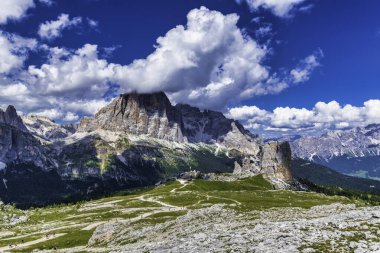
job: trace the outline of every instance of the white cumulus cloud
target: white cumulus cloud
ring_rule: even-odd
[[[323,56],[323,52],[320,48],[319,50],[305,58],[304,60],[300,62],[299,66],[294,69],[292,69],[290,73],[291,77],[293,83],[301,83],[309,80],[312,72],[313,72],[313,70],[319,66],[320,66],[320,60]]]
[[[96,45],[85,44],[82,48],[78,49],[72,53],[64,49],[58,48],[52,48],[50,57],[48,62],[39,67],[33,66],[29,66],[26,76],[25,81],[30,84],[31,89],[39,94],[59,96],[65,96],[73,98],[99,98],[109,90],[109,83],[115,74],[112,63],[111,65],[105,60],[99,59]]]
[[[28,51],[34,49],[37,45],[36,40],[32,39],[26,39],[22,37],[16,35],[10,34],[0,31],[0,74],[7,74],[13,70],[21,68],[23,64],[27,57]]]
[[[4,75],[10,72],[10,67],[3,68],[0,63],[0,107],[5,108],[8,104],[12,104],[19,110],[26,114],[35,114],[65,121],[74,121],[79,119],[79,115],[92,115],[109,102],[103,97],[109,89],[108,81],[113,75],[112,69],[106,61],[97,58],[97,46],[87,44],[83,47],[77,50],[73,51],[61,48],[50,48],[50,53],[49,60],[40,67],[33,66],[29,66],[27,70],[18,70],[19,66],[22,65],[24,58],[14,63],[13,68],[17,67],[17,71],[12,77]],[[16,37],[11,39],[17,42],[13,44],[18,46],[32,44],[29,40]],[[2,73],[2,69],[9,72]]]
[[[62,14],[56,19],[58,20],[48,21],[44,23],[39,26],[38,34],[41,38],[50,40],[61,36],[62,32],[64,29],[68,29],[76,26],[82,23],[82,18],[80,17],[75,17],[71,19],[70,18],[68,14]]]
[[[320,132],[329,129],[336,129],[360,127],[375,123],[380,123],[380,100],[375,99],[364,102],[362,106],[355,106],[348,104],[344,106],[335,101],[327,102],[318,102],[312,109],[300,108],[280,107],[276,108],[272,111],[263,110],[255,106],[246,106],[231,108],[225,116],[239,120],[249,128],[254,129],[259,129],[262,131],[289,131],[295,133],[302,133],[303,131]]]
[[[24,17],[27,10],[35,6],[33,0],[1,0],[0,3],[0,24],[6,24],[8,21],[13,20],[18,20]]]
[[[281,17],[289,17],[291,12],[299,5],[308,0],[234,0],[239,3],[245,1],[249,7],[252,11],[256,11],[261,8],[267,9],[271,11],[274,15]]]
[[[269,75],[269,68],[263,64],[264,59],[268,56],[269,50],[242,32],[237,26],[239,17],[235,14],[224,15],[217,11],[212,11],[204,7],[190,11],[187,17],[187,26],[180,25],[166,33],[166,35],[157,39],[156,50],[145,59],[135,60],[132,64],[116,69],[117,77],[124,91],[152,92],[162,90],[166,91],[174,102],[187,103],[201,107],[219,109],[230,102],[237,101],[259,95],[277,93],[288,87],[287,83],[274,75]]]
[[[298,71],[307,70],[306,77],[296,79],[290,71],[286,71],[286,77],[270,72],[270,67],[263,63],[270,55],[271,49],[258,43],[237,26],[239,17],[235,14],[224,15],[219,12],[202,7],[189,12],[186,25],[179,25],[157,39],[156,50],[144,59],[138,59],[127,65],[111,63],[99,56],[99,49],[97,45],[87,44],[77,50],[43,45],[38,48],[48,51],[47,61],[40,65],[32,65],[22,68],[28,52],[36,41],[15,37],[4,36],[3,46],[0,50],[0,55],[8,56],[10,60],[3,67],[0,63],[0,86],[6,87],[0,97],[2,103],[13,104],[25,113],[39,113],[71,122],[81,115],[92,115],[101,107],[105,105],[112,96],[118,93],[134,91],[145,93],[160,91],[166,92],[174,103],[186,103],[203,108],[222,110],[230,104],[257,96],[279,93],[293,84],[306,81],[315,67],[319,65],[318,57],[310,56],[303,60],[295,69]],[[74,21],[63,13],[57,20],[45,23],[43,37],[57,37],[67,26],[61,24]],[[21,95],[12,97],[5,94],[13,94],[14,89],[22,89]],[[265,111],[257,109],[257,118],[266,116]],[[9,76],[1,75],[9,73],[17,69],[17,75]]]

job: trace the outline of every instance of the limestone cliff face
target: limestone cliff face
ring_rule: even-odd
[[[226,118],[222,113],[209,110],[201,111],[197,108],[182,104],[174,106],[171,104],[164,92],[149,94],[138,94],[134,93],[121,95],[97,113],[94,118],[85,118],[81,120],[78,128],[78,132],[91,132],[99,129],[155,138],[183,143],[206,143],[213,144],[218,143],[231,148],[237,148],[251,154],[255,155],[260,151],[261,139],[247,131],[239,122]]]
[[[21,118],[29,132],[47,141],[53,141],[61,139],[67,137],[75,132],[75,124],[70,124],[61,126],[61,125],[46,117],[42,116],[32,115],[22,116]]]
[[[218,143],[230,148],[236,148],[247,153],[256,155],[259,151],[259,147],[261,144],[261,139],[259,139],[257,135],[254,135],[245,129],[239,122],[227,118],[220,112],[213,111],[209,110],[201,111],[197,108],[186,105],[178,104],[176,108],[182,116],[184,128],[184,132],[187,140],[192,143],[197,143],[201,142],[206,143]]]
[[[271,142],[265,144],[263,148],[263,154],[261,160],[261,168],[262,166],[261,172],[265,174],[273,174],[277,178],[282,180],[286,182],[292,182],[293,180],[291,169],[291,149],[289,143],[285,142]]]
[[[1,123],[15,127],[22,131],[27,131],[27,130],[21,118],[17,113],[15,108],[11,105],[10,104],[4,112],[1,108],[0,111],[0,123]]]
[[[287,183],[293,183],[293,178],[291,170],[291,151],[289,143],[285,142],[270,142],[260,146],[261,150],[258,156],[245,156],[242,160],[241,164],[235,162],[234,174],[244,176],[251,176],[257,174],[265,174],[270,175],[278,179]]]
[[[24,123],[23,119],[17,113],[15,108],[11,105],[4,111],[0,109],[0,167],[5,167],[10,164],[32,164],[45,170],[50,169],[54,167],[54,163],[48,154],[49,149],[41,144],[40,140],[35,137],[32,132],[30,132]]]
[[[44,148],[42,148],[40,142],[36,139],[29,133],[7,124],[0,123],[0,162],[5,165],[12,163],[28,163],[33,164],[44,169],[48,169],[51,164],[46,156]]]
[[[121,95],[110,104],[99,111],[93,119],[87,118],[81,121],[77,131],[92,131],[99,129],[114,131],[119,131],[135,135],[144,135],[150,137],[173,141],[184,142],[184,137],[182,131],[183,129],[181,116],[178,112],[171,104],[165,94],[161,92],[153,94],[138,94],[134,93]]]

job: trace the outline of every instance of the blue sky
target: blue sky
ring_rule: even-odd
[[[373,0],[239,0],[168,0],[164,1],[82,0],[73,1],[53,0],[4,0],[0,5],[5,11],[0,12],[0,44],[4,50],[0,52],[0,85],[4,87],[0,93],[0,105],[14,104],[21,113],[30,113],[48,116],[60,122],[76,122],[84,115],[90,115],[119,93],[128,91],[149,92],[164,90],[174,103],[187,103],[203,108],[223,111],[228,116],[239,120],[253,131],[269,135],[284,135],[297,133],[314,134],[329,129],[344,129],[380,122],[380,82],[380,2]],[[207,22],[215,26],[210,31]],[[161,36],[161,42],[156,40]]]

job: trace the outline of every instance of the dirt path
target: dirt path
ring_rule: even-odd
[[[163,202],[159,200],[152,198],[144,198],[148,195],[142,195],[135,199],[137,199],[141,201],[155,203],[159,204],[165,207],[174,208],[180,208],[177,206],[171,205]]]
[[[186,180],[181,179],[177,179],[177,180],[181,185],[181,187],[175,188],[170,191],[171,193],[175,193],[178,189],[181,189],[187,186],[188,185],[188,181]]]
[[[161,205],[157,209],[149,212],[144,213],[133,218],[125,219],[125,221],[130,222],[135,222],[148,217],[152,215],[164,212],[171,212],[187,210],[187,207],[182,207],[166,203],[159,200],[154,197],[148,195],[142,195],[134,199],[146,202],[155,203]],[[41,231],[23,235],[6,238],[5,240],[19,239],[38,234],[42,234],[49,233],[56,230],[60,230],[66,228],[70,228],[79,227],[85,225],[80,229],[83,231],[88,231],[93,229],[107,222],[105,221],[95,221],[91,223],[80,223],[57,227]],[[47,241],[66,235],[66,233],[57,233],[59,234],[51,235],[48,237],[44,236],[39,239],[19,244],[17,246],[8,247],[10,246],[1,247],[0,252],[16,251],[19,249],[30,246]],[[92,203],[92,204],[83,206],[80,211],[96,209],[107,207],[110,207],[123,200],[117,200],[113,201],[99,203]],[[186,187],[188,185],[188,181],[184,180],[177,180],[182,184],[178,187],[171,190],[172,193],[179,189]],[[97,213],[86,214],[80,214],[75,216],[69,216],[69,218],[87,216],[91,216]]]
[[[150,216],[159,213],[166,212],[177,211],[186,210],[186,208],[184,207],[166,207],[159,210],[156,210],[151,212],[145,213],[133,218],[128,219],[129,222],[135,222]]]
[[[16,232],[8,231],[3,231],[5,232],[0,232],[0,238],[14,235],[15,233]]]
[[[136,198],[137,199],[141,201],[155,203],[159,204],[163,207],[157,207],[160,209],[145,213],[133,218],[128,219],[129,222],[134,222],[158,213],[172,211],[178,211],[187,210],[187,207],[182,207],[169,204],[153,198],[154,197],[146,197],[149,195],[142,195]],[[171,192],[175,192],[175,190],[180,189],[186,186],[188,181],[184,180],[177,180],[181,183],[181,187],[175,188],[171,190]]]
[[[92,223],[87,226],[81,229],[84,231],[88,231],[93,229],[100,225],[105,223],[105,221],[100,221],[102,222],[96,222]]]
[[[19,239],[35,235],[40,234],[45,234],[50,233],[55,231],[69,228],[73,228],[83,226],[83,224],[82,223],[78,223],[76,224],[70,225],[53,228],[31,233],[17,236],[6,238],[2,239],[2,241],[10,240]]]
[[[238,201],[233,199],[228,198],[220,197],[210,195],[206,194],[208,195],[202,195],[205,196],[208,198],[214,198],[226,200],[231,201],[237,204],[237,205],[241,205],[242,204]]]
[[[66,234],[67,233],[62,233],[58,234],[52,235],[48,237],[43,237],[39,239],[23,243],[19,244],[16,245],[18,246],[14,246],[10,247],[8,246],[2,247],[0,248],[0,252],[8,252],[11,250],[15,250],[26,247],[31,246],[36,244],[54,239],[55,239]]]

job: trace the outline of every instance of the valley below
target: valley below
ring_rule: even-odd
[[[0,223],[0,252],[7,252],[375,252],[380,250],[380,207],[368,205],[364,200],[300,191],[275,190],[263,175],[230,181],[204,180],[172,180],[162,185],[119,192],[113,196],[90,201],[79,202],[74,204],[58,205],[42,208],[33,208],[23,211],[12,206],[1,206]]]

